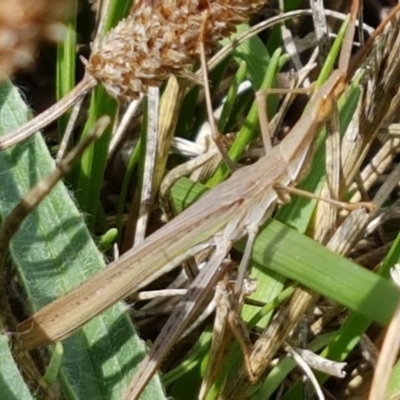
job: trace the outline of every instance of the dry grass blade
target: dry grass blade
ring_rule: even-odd
[[[97,82],[93,77],[87,76],[64,98],[53,106],[48,109],[38,116],[34,118],[26,124],[7,134],[0,138],[0,150],[2,150],[12,146],[21,141],[25,140],[33,134],[39,131],[64,113],[96,86]]]
[[[217,305],[213,330],[213,336],[210,349],[210,357],[199,394],[199,399],[205,399],[208,391],[215,379],[217,375],[223,359],[224,351],[229,341],[228,319],[229,309],[229,303],[228,296],[230,296],[227,279],[221,281],[216,285],[215,294]]]
[[[136,226],[135,237],[134,243],[139,244],[144,240],[150,214],[153,207],[154,179],[154,172],[156,161],[156,155],[158,142],[159,108],[159,99],[160,95],[158,87],[148,87],[148,117],[146,141],[146,153],[144,163],[144,168],[139,214]]]

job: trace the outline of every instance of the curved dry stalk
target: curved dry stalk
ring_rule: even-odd
[[[87,74],[82,81],[66,96],[58,102],[36,117],[29,121],[29,122],[5,135],[0,138],[0,150],[3,150],[14,145],[19,142],[25,140],[33,134],[39,131],[63,114],[97,85],[97,80]]]

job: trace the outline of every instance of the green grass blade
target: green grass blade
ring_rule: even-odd
[[[110,0],[108,9],[106,13],[106,16],[103,28],[103,33],[108,31],[113,27],[128,14],[133,4],[133,0]]]
[[[235,103],[236,97],[238,94],[239,85],[244,81],[247,73],[247,66],[245,62],[241,62],[230,87],[227,94],[225,103],[222,110],[221,115],[218,121],[218,128],[219,132],[225,132],[225,128],[227,124],[230,115],[233,109]]]
[[[110,126],[101,138],[85,152],[78,167],[78,174],[75,192],[77,200],[80,206],[89,215],[88,224],[91,229],[94,225],[99,205],[99,200],[105,169],[110,138],[112,127]],[[99,117],[103,115],[109,115],[113,121],[116,115],[117,103],[115,100],[108,96],[103,87],[96,87],[93,91],[90,106],[89,116],[85,126],[83,136],[88,134]]]
[[[254,36],[237,47],[233,51],[233,56],[239,61],[245,61],[248,68],[248,76],[254,88],[258,88],[261,86],[267,71],[269,65],[271,61],[271,57],[261,39],[257,36]],[[237,27],[237,31],[236,35],[238,36],[247,31],[250,27],[246,24],[242,24]],[[230,43],[230,39],[225,39],[222,43]]]

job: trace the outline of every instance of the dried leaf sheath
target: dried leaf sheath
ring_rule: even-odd
[[[236,25],[246,20],[248,16],[264,3],[264,0],[220,0],[216,1],[192,0],[164,0],[151,5],[144,1],[137,2],[133,8],[130,16],[118,24],[104,39],[94,47],[87,66],[87,71],[102,83],[110,94],[120,99],[131,100],[138,98],[139,94],[147,92],[147,86],[158,86],[172,74],[178,74],[185,67],[198,60],[200,35],[204,18],[205,22],[203,39],[206,51],[210,53],[215,49],[220,39],[230,35],[235,29]]]

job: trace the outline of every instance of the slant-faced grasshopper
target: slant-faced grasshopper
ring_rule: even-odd
[[[254,230],[268,218],[279,196],[274,188],[277,184],[287,186],[298,180],[302,173],[316,133],[329,116],[334,103],[344,90],[346,81],[346,73],[336,70],[324,85],[320,87],[310,100],[307,110],[286,138],[256,163],[238,170],[225,182],[205,195],[196,203],[154,234],[150,236],[139,246],[129,251],[106,269],[63,297],[50,304],[19,325],[18,330],[27,350],[65,338],[89,320],[129,294],[138,290],[173,268],[188,257],[211,245],[215,246],[215,256],[223,251],[224,255],[229,249],[232,243]],[[202,280],[215,274],[216,265],[213,271],[206,267],[200,276]]]
[[[278,197],[273,185],[279,184],[286,186],[296,181],[304,170],[304,164],[311,147],[314,136],[329,115],[334,102],[343,91],[345,86],[346,76],[342,71],[335,71],[328,80],[313,96],[308,105],[308,110],[298,122],[287,137],[267,155],[254,164],[238,170],[225,182],[208,193],[197,202],[161,229],[149,237],[139,246],[124,254],[118,261],[114,262],[106,269],[63,297],[50,304],[19,325],[18,329],[27,349],[31,349],[65,338],[89,320],[116,302],[145,286],[176,266],[183,260],[210,245],[215,245],[217,254],[222,247],[226,250],[227,244],[238,240],[267,219]]]

